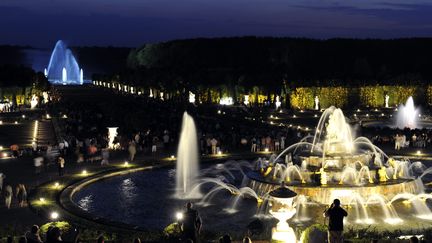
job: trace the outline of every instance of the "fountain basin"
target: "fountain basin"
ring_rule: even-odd
[[[304,195],[310,200],[317,203],[328,205],[332,203],[334,199],[339,198],[342,204],[348,205],[351,201],[353,195],[357,194],[364,198],[367,198],[371,195],[377,194],[384,195],[388,200],[399,194],[406,193],[418,194],[423,192],[424,187],[422,181],[419,179],[399,179],[397,180],[391,180],[385,183],[377,183],[379,184],[372,183],[359,186],[352,186],[335,184],[333,185],[322,185],[307,183],[303,184],[299,183],[293,184],[287,184],[288,188],[300,195]],[[280,184],[279,182],[271,181],[261,175],[257,172],[251,172],[247,174],[250,180],[249,186],[257,192],[257,194],[262,196],[277,188]]]

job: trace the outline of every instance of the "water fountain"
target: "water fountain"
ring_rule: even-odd
[[[397,115],[396,126],[401,129],[408,128],[413,129],[417,128],[417,122],[419,111],[415,108],[413,98],[410,96],[407,100],[405,104],[406,105],[400,105],[399,110],[398,108]]]
[[[366,138],[362,137],[354,138],[350,127],[342,111],[334,107],[330,107],[324,111],[320,119],[313,138],[304,140],[287,148],[275,158],[260,166],[261,170],[248,173],[249,178],[251,179],[250,186],[256,190],[258,195],[264,195],[277,186],[281,181],[285,181],[290,188],[297,193],[306,196],[311,201],[323,204],[330,204],[335,198],[339,198],[343,204],[349,204],[354,193],[366,200],[371,195],[380,194],[390,198],[400,193],[407,193],[418,194],[423,192],[423,187],[421,181],[413,177],[411,162],[391,159],[380,149],[374,145]],[[286,164],[282,157],[288,153],[292,154],[294,164]],[[419,167],[418,162],[415,167]]]
[[[67,48],[66,44],[62,40],[58,40],[56,44],[51,55],[49,63],[45,73],[49,81],[55,84],[83,84],[83,70],[79,68],[78,64],[71,50]]]
[[[419,162],[390,158],[381,150],[364,137],[355,138],[341,110],[332,107],[324,111],[314,134],[287,148],[278,155],[272,155],[268,158],[260,158],[253,162],[247,161],[231,161],[210,165],[203,165],[204,169],[198,170],[198,151],[196,130],[193,118],[185,112],[182,121],[182,127],[177,155],[176,169],[157,169],[134,176],[127,173],[116,181],[120,182],[131,177],[135,187],[131,188],[133,198],[136,202],[138,212],[126,218],[123,211],[116,214],[110,213],[125,201],[121,193],[112,193],[119,188],[118,184],[104,181],[99,183],[108,183],[111,187],[93,187],[93,196],[103,189],[113,199],[103,204],[97,203],[90,204],[89,208],[101,208],[94,213],[101,218],[116,216],[115,220],[136,225],[152,226],[156,224],[164,226],[172,220],[167,215],[183,206],[185,199],[192,200],[206,218],[206,225],[213,230],[238,232],[240,226],[245,225],[258,218],[265,221],[267,226],[274,226],[274,218],[279,220],[272,235],[274,239],[295,239],[295,235],[289,225],[308,225],[322,222],[321,212],[336,198],[341,199],[342,205],[348,209],[348,223],[359,226],[374,224],[378,227],[399,224],[412,223],[412,213],[416,221],[426,222],[432,219],[432,213],[426,202],[432,200],[432,195],[424,192],[423,182],[432,171]],[[282,194],[271,193],[280,188],[281,183],[287,185],[282,187],[285,192],[292,191],[285,199]],[[85,188],[81,195],[73,200],[77,202],[89,195]],[[143,219],[143,213],[149,216]],[[107,198],[103,195],[98,198]]]
[[[177,153],[177,162],[176,167],[177,171],[176,176],[176,198],[195,198],[200,197],[200,193],[191,193],[191,190],[199,173],[198,170],[198,152],[197,133],[194,120],[186,111],[183,115],[182,124],[179,143]]]

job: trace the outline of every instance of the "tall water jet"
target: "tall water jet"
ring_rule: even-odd
[[[192,117],[186,112],[184,112],[182,121],[182,125],[177,153],[176,178],[176,198],[195,198],[200,196],[199,193],[192,193],[196,195],[192,195],[191,190],[194,183],[199,173],[198,168],[198,150],[197,135],[195,123]]]
[[[62,72],[62,81],[64,84],[67,80],[67,71],[65,67],[63,67]]]
[[[66,44],[62,40],[58,40],[56,44],[51,55],[47,70],[46,75],[49,81],[53,83],[70,84],[81,84],[80,73],[80,69],[76,60],[71,50],[67,48]]]
[[[80,72],[80,79],[79,80],[80,84],[83,84],[83,79],[84,81],[83,74],[83,70],[81,67]]]
[[[397,115],[396,126],[401,129],[408,128],[413,129],[417,128],[417,126],[418,110],[415,108],[414,103],[412,96],[410,96],[407,100],[405,104],[406,105],[401,105],[398,110]]]

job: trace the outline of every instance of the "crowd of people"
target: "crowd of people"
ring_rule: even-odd
[[[6,175],[2,173],[0,173],[0,192],[2,199],[3,197],[5,208],[10,209],[14,200],[16,203],[17,207],[25,207],[27,204],[27,192],[26,187],[25,185],[21,183],[17,184],[14,192],[12,185],[6,179]]]

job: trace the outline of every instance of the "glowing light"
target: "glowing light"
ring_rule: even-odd
[[[366,114],[366,117],[369,117],[369,114]]]
[[[27,117],[23,114],[22,117],[23,118]]]
[[[270,118],[273,118],[273,115],[270,115]]]
[[[317,115],[316,113],[314,116],[315,118],[319,116]]]
[[[85,170],[83,170],[82,173],[82,175],[87,175],[89,173]]]
[[[126,162],[124,162],[124,166],[127,167],[129,166],[129,164],[126,160]]]
[[[0,125],[3,124],[3,121],[0,120]]]
[[[189,92],[189,103],[195,103],[196,100],[195,95],[195,94],[190,91]]]
[[[384,112],[383,114],[382,112],[381,116],[385,116]]]
[[[246,106],[249,105],[249,95],[244,95],[244,101],[243,102]]]
[[[35,140],[36,141],[38,133],[38,122],[37,119],[34,123],[33,136],[33,144]]]
[[[416,153],[417,155],[421,155],[422,154],[420,150],[417,150]]]
[[[183,213],[181,212],[177,212],[176,215],[175,214],[177,220],[180,221],[183,219]]]
[[[55,182],[54,187],[58,188],[60,185],[58,182]]]
[[[293,118],[296,118],[296,115],[294,113]]]
[[[15,121],[14,124],[18,124],[18,121]]]
[[[5,157],[8,157],[8,154],[6,152],[2,154],[4,158]]]
[[[65,114],[61,117],[65,119],[68,118],[66,114]]]
[[[357,112],[360,112],[362,110],[358,109],[357,108]]]
[[[220,114],[221,114],[221,110],[218,110],[217,113]]]
[[[218,155],[222,155],[222,151],[219,150],[217,153]]]
[[[49,119],[52,117],[48,114],[46,114],[46,118]]]
[[[278,96],[276,96],[276,100],[275,105],[276,109],[279,109],[281,105],[280,97]]]
[[[51,211],[50,218],[54,220],[58,218],[59,216],[59,214],[55,211],[53,211],[52,213]]]
[[[232,97],[223,97],[222,99],[221,97],[219,104],[222,105],[232,105],[234,104],[233,99]]]
[[[114,149],[115,147],[114,142],[113,144],[115,137],[116,137],[118,133],[117,132],[118,127],[110,127],[106,128],[108,129],[108,136],[109,140],[108,142],[108,146],[110,149]]]
[[[384,221],[388,224],[389,224],[393,225],[398,224],[403,222],[403,220],[399,218],[386,218]]]
[[[30,105],[31,109],[33,109],[37,106],[38,102],[38,99],[34,93],[32,96],[31,102],[30,100]]]
[[[268,148],[264,148],[266,149],[264,150],[266,153],[270,151],[269,150]]]
[[[432,220],[432,214],[419,214],[421,215],[417,215],[416,217],[422,219],[428,220]]]
[[[39,199],[40,202],[45,202],[45,198],[41,197]]]

